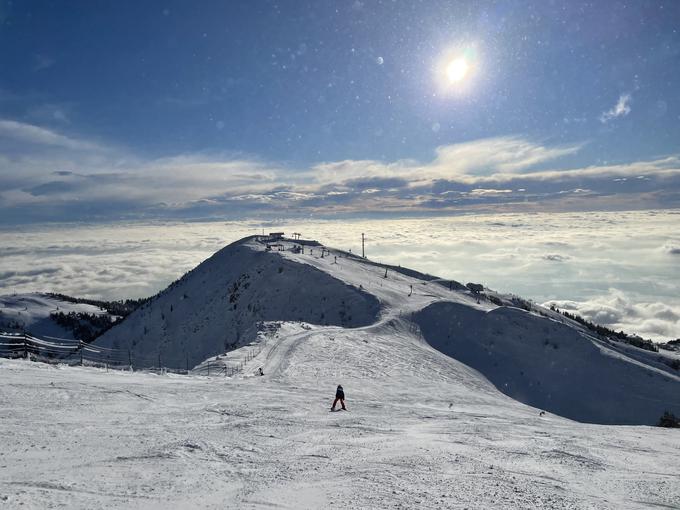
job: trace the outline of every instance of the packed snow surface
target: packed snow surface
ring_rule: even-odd
[[[265,252],[264,245],[252,239],[217,255],[212,266],[204,264],[107,334],[107,341],[126,341],[121,331],[163,330],[165,310],[186,294],[193,300],[191,325],[219,332],[200,311],[218,301],[249,313],[229,315],[245,334],[260,316],[252,311],[254,304],[269,304],[268,327],[247,335],[247,341],[218,360],[240,360],[242,369],[231,376],[168,375],[46,365],[22,360],[0,360],[0,434],[7,439],[0,453],[0,502],[11,508],[454,508],[680,508],[680,437],[675,429],[581,423],[529,405],[537,398],[552,406],[550,362],[555,362],[560,398],[570,396],[563,414],[585,409],[587,421],[605,422],[615,398],[626,411],[617,418],[652,424],[666,405],[678,415],[679,378],[661,361],[652,362],[589,336],[572,324],[491,303],[455,286],[438,283],[411,271],[382,267],[342,253],[305,245],[305,253]],[[605,376],[591,384],[624,386],[631,391],[607,392],[603,411],[594,404],[603,392],[590,392],[591,380],[576,385],[580,366],[590,375],[601,363]],[[259,267],[270,287],[289,296],[288,303],[241,284],[232,303],[233,283],[247,273],[251,282]],[[164,344],[182,348],[181,329],[167,326],[163,343],[148,333],[137,342],[141,353]],[[223,301],[211,285],[224,289],[218,268],[238,265]],[[344,386],[349,411],[329,412],[337,384]],[[345,313],[328,319],[326,312],[345,300]],[[225,352],[199,345],[194,347],[206,357]],[[184,343],[203,338],[192,329],[185,331]],[[451,333],[471,345],[468,350],[450,342]],[[258,264],[246,264],[247,250],[257,255]],[[301,301],[295,299],[308,292],[318,301]],[[198,281],[209,298],[201,301]],[[293,314],[303,313],[308,319],[299,322]],[[316,282],[323,291],[306,288]],[[505,379],[493,380],[494,369]],[[573,391],[565,393],[565,380]]]

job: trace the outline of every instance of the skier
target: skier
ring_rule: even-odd
[[[259,367],[258,372],[260,376],[264,376],[263,370],[262,367]]]
[[[345,398],[343,389],[341,385],[338,385],[336,392],[335,399],[332,406],[331,411],[335,411],[335,407],[338,401],[340,401],[342,410],[347,410],[345,406],[344,398],[345,400]]]

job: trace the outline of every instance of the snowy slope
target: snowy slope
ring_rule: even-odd
[[[301,254],[293,251],[294,242],[284,241],[285,251],[266,251],[266,243],[255,236],[227,246],[96,341],[106,347],[130,349],[140,357],[154,357],[160,352],[166,366],[193,366],[207,358],[255,341],[260,321],[299,321],[323,326],[320,334],[333,336],[355,334],[371,345],[387,330],[391,339],[406,339],[394,349],[404,349],[407,343],[419,345],[424,342],[479,372],[500,391],[521,402],[583,422],[621,424],[654,424],[667,409],[680,415],[680,373],[655,360],[670,356],[659,352],[653,362],[633,347],[625,350],[592,337],[579,326],[545,310],[547,317],[506,306],[500,307],[457,284],[448,285],[411,270],[384,267],[341,251],[308,245]],[[344,361],[355,359],[354,352],[337,353]],[[367,359],[356,358],[359,367],[373,362],[370,353]]]
[[[480,371],[504,393],[524,403],[581,421],[601,423],[624,424],[654,423],[666,409],[680,409],[680,372],[670,373],[670,367],[663,365],[666,370],[636,361],[631,357],[618,352],[610,346],[564,324],[531,314],[519,309],[502,307],[486,312],[446,302],[440,302],[429,306],[418,313],[416,320],[428,342],[442,352]]]
[[[221,250],[130,315],[122,322],[97,339],[96,344],[103,347],[130,350],[132,358],[155,359],[160,355],[164,366],[175,368],[193,367],[210,356],[231,350],[256,338],[256,324],[263,321],[290,320],[321,324],[332,324],[353,327],[369,324],[376,320],[379,309],[377,300],[371,295],[349,286],[324,272],[304,266],[279,256],[278,252],[264,252],[264,246],[249,238]]]
[[[98,315],[108,315],[107,311],[95,306],[88,304],[65,301],[53,296],[41,293],[30,293],[0,296],[0,331],[27,331],[36,336],[41,337],[49,336],[68,339],[74,339],[72,330],[62,327],[50,318],[50,314],[54,312],[62,312],[66,314],[71,312]]]
[[[541,508],[568,509],[677,508],[680,501],[680,445],[676,430],[645,427],[589,425],[539,412],[499,393],[480,373],[413,338],[407,322],[395,318],[367,330],[284,323],[240,377],[163,376],[75,367],[57,367],[23,361],[0,360],[3,384],[0,388],[0,434],[8,440],[0,453],[0,503],[12,508],[266,509],[366,509],[419,508],[520,509]],[[349,412],[328,413],[337,383],[344,385]],[[264,377],[250,376],[258,366],[264,367]]]

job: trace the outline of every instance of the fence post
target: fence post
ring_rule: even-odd
[[[186,355],[186,370],[187,376],[189,373],[189,367],[188,352]]]
[[[207,376],[210,376],[210,361],[208,361],[207,370]]]
[[[82,340],[79,340],[80,356],[80,365],[82,368],[83,364],[83,348],[84,344],[83,344]]]
[[[130,370],[132,371],[133,369],[131,356],[131,352],[129,348],[128,350],[128,354]]]
[[[158,358],[158,368],[159,376],[161,373],[161,356],[159,351]]]
[[[24,359],[28,359],[28,353],[27,336],[25,330],[23,333],[23,337],[24,355]]]

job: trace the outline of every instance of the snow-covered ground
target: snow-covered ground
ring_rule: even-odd
[[[396,329],[370,339],[324,328],[285,325],[278,338],[271,339],[242,375],[231,378],[148,374],[53,366],[19,360],[0,360],[0,433],[5,439],[0,455],[0,504],[10,508],[413,508],[678,508],[680,504],[680,441],[676,429],[580,424],[521,404],[500,393],[478,373],[422,343],[413,343]],[[328,412],[338,382],[344,385],[349,412]],[[249,375],[262,365],[265,377]]]
[[[248,332],[256,319],[275,320],[215,362],[240,365],[233,377],[162,375],[43,365],[20,360],[0,360],[0,434],[8,439],[0,453],[0,506],[44,508],[630,508],[680,508],[680,437],[676,430],[645,426],[619,426],[579,423],[522,403],[552,394],[570,400],[563,413],[587,410],[587,420],[603,422],[610,413],[618,420],[640,413],[638,423],[653,423],[665,402],[678,415],[679,378],[656,357],[651,361],[590,337],[572,324],[498,305],[450,285],[454,290],[408,270],[386,269],[341,252],[306,245],[304,253],[264,251],[265,245],[251,239],[221,251],[103,337],[109,347],[130,342],[129,333],[147,328],[134,346],[146,356],[162,346],[179,350],[178,361],[186,358],[185,347],[219,333],[228,324]],[[214,359],[228,336],[222,336],[191,348]],[[349,411],[328,412],[338,383],[344,385]],[[236,286],[223,282],[222,272],[228,272]],[[600,380],[582,379],[597,373],[604,366]],[[627,411],[617,415],[616,402]]]

